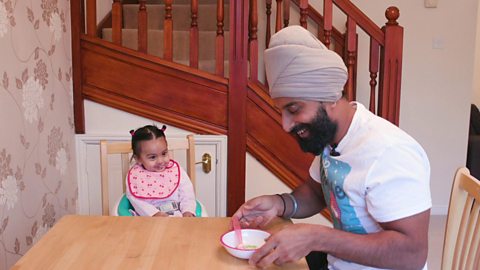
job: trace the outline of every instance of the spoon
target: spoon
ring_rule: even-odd
[[[237,243],[239,243],[237,246],[237,248],[243,249],[243,240],[242,236],[241,229],[238,218],[234,217],[232,217],[232,221],[233,229],[234,229],[237,240]]]

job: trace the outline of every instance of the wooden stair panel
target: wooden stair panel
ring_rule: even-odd
[[[198,6],[198,25],[199,31],[217,31],[217,26],[216,15],[212,17],[212,14],[216,14],[217,10],[216,5],[207,5],[203,4]],[[190,5],[175,5],[174,3],[172,10],[173,29],[187,31],[191,28],[191,10]],[[147,5],[148,21],[148,29],[163,29],[164,27],[165,10],[164,5]],[[123,16],[124,28],[131,29],[138,29],[138,18],[137,14],[139,9],[139,5],[129,4],[123,6]],[[224,30],[228,30],[229,24],[229,17],[227,13],[224,21]],[[228,5],[225,5],[225,10],[228,14]]]
[[[271,107],[254,92],[250,88],[248,92],[247,111],[247,146],[250,153],[272,172],[279,176],[291,189],[299,185],[308,178],[308,170],[313,159],[313,155],[303,152],[298,145],[297,141],[289,134],[284,131],[281,124],[281,115]]]
[[[81,47],[84,51],[82,58],[82,63],[89,63],[82,66],[83,74],[84,97],[99,102],[103,104],[142,115],[156,120],[174,124],[181,128],[205,132],[206,130],[213,134],[225,134],[227,125],[227,89],[226,80],[220,83],[198,76],[193,75],[185,70],[164,66],[159,62],[150,61],[133,55],[112,51],[95,44],[83,42]]]

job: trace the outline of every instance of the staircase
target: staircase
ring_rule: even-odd
[[[180,1],[175,1],[172,11],[173,25],[173,42],[174,46],[173,55],[173,62],[189,66],[189,52],[191,20],[191,11],[190,0],[182,0]],[[217,28],[216,16],[199,16],[198,20],[199,40],[199,58],[198,69],[214,74],[215,72],[215,40]],[[164,32],[165,4],[160,0],[147,1],[146,9],[148,16],[148,32],[147,53],[154,56],[163,57],[164,51]],[[122,11],[123,16],[122,41],[122,46],[138,51],[138,18],[139,4],[124,4]],[[217,5],[216,1],[210,0],[199,2],[198,10],[198,14],[216,14],[217,10]],[[224,43],[225,51],[229,51],[229,16],[225,16],[224,27]],[[110,42],[112,41],[112,27],[106,27],[102,29],[102,38]],[[224,66],[225,74],[228,74],[228,61],[224,61]],[[224,8],[228,10],[229,6],[227,1]]]
[[[227,195],[227,214],[231,215],[245,199],[245,161],[247,151],[288,186],[293,188],[301,184],[308,176],[308,168],[314,156],[302,152],[293,138],[282,130],[281,116],[268,95],[268,87],[259,80],[259,67],[263,65],[260,58],[263,46],[274,32],[289,24],[299,24],[305,27],[312,22],[317,26],[319,39],[342,56],[349,71],[349,77],[344,90],[348,99],[355,100],[357,88],[357,69],[368,69],[368,85],[359,87],[370,92],[370,110],[398,125],[402,60],[403,28],[396,23],[400,12],[393,6],[386,10],[387,23],[381,29],[348,0],[325,0],[322,15],[305,0],[237,0],[233,1],[219,0],[113,0],[112,11],[100,24],[96,20],[96,0],[71,0],[75,133],[85,133],[83,100],[87,99],[95,102],[200,134],[228,134]],[[346,15],[345,31],[339,31],[332,26],[333,6]],[[370,46],[366,51],[358,52],[357,32],[361,28],[370,38]],[[356,62],[359,53],[368,55],[369,63],[362,67]],[[300,17],[299,22],[290,21],[289,12],[297,12]]]

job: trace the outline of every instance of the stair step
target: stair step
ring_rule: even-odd
[[[216,31],[217,27],[216,14],[217,5],[211,5],[203,4],[198,6],[198,28],[202,31]],[[189,30],[191,25],[191,9],[190,5],[176,5],[174,4],[172,8],[173,30]],[[163,4],[153,4],[151,5],[147,5],[148,23],[148,29],[163,29],[165,14],[165,9]],[[139,5],[135,4],[123,4],[123,16],[124,28],[131,29],[138,29],[138,13]],[[224,30],[228,30],[229,24],[228,5],[225,5]]]
[[[201,31],[199,34],[199,52],[200,70],[203,62],[208,63],[209,60],[214,62],[215,56],[215,43],[216,31]],[[175,62],[188,63],[189,55],[189,31],[173,31],[173,45],[174,49],[173,56]],[[163,30],[154,30],[152,29],[148,31],[148,53],[156,56],[163,57]],[[125,47],[136,50],[138,49],[138,29],[122,29],[122,45]],[[225,59],[228,59],[229,43],[229,31],[224,32]],[[103,31],[103,40],[112,41],[112,28],[105,28]]]

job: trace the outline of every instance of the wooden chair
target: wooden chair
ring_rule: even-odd
[[[480,215],[480,184],[479,180],[472,176],[467,168],[460,168],[456,173],[452,188],[448,213],[442,260],[442,270],[458,270],[462,269],[467,270],[480,269]]]
[[[117,211],[111,211],[109,193],[109,157],[116,155],[120,157],[121,179],[118,179],[122,182],[123,192],[125,194],[125,178],[131,165],[132,156],[131,141],[119,141],[109,142],[101,139],[100,144],[101,181],[102,207],[102,215],[118,215]],[[179,162],[186,171],[189,176],[192,183],[195,189],[195,145],[193,135],[188,135],[184,138],[169,138],[167,139],[170,158],[175,159],[175,157],[184,155],[186,160],[185,164]],[[114,206],[115,210],[118,208],[119,203],[125,202],[129,204],[128,200],[124,194],[123,194]],[[198,208],[196,213],[203,212],[202,216],[206,215],[204,207],[200,204],[202,208],[201,212]],[[198,199],[197,201],[197,209],[198,207]]]

